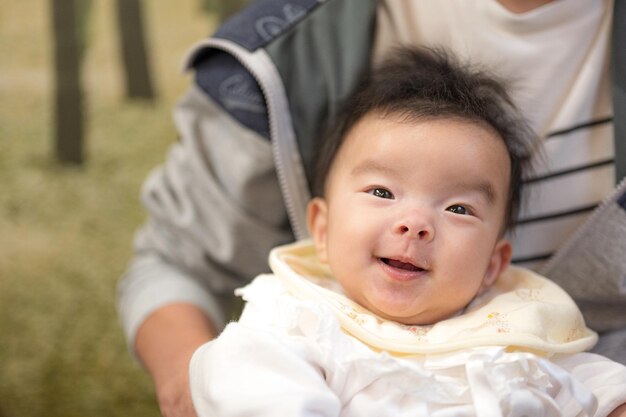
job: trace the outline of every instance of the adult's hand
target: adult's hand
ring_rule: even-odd
[[[616,409],[611,412],[608,417],[626,417],[626,403],[624,404],[623,404]]]
[[[161,412],[164,417],[197,417],[191,399],[189,384],[189,362],[194,351],[201,345],[216,336],[216,330],[204,312],[197,307],[190,304],[176,303],[161,308],[149,316],[138,331],[135,344],[136,351],[140,359],[151,375],[155,386],[157,398]]]

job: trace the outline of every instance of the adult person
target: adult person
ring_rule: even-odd
[[[624,100],[624,87],[612,90],[610,74],[611,29],[617,37],[623,29],[613,24],[625,7],[610,0],[551,0],[427,1],[302,0],[258,1],[219,29],[213,38],[198,46],[188,60],[196,72],[196,81],[175,112],[181,139],[172,149],[164,167],[147,179],[142,198],[150,213],[148,223],[137,233],[135,258],[120,286],[120,309],[128,341],[153,378],[161,410],[165,416],[193,416],[188,387],[188,361],[196,347],[215,336],[228,318],[235,289],[265,270],[267,255],[272,247],[306,236],[305,216],[314,140],[325,121],[332,118],[339,103],[350,91],[362,70],[397,43],[442,45],[517,82],[514,99],[545,143],[544,167],[539,176],[529,180],[535,187],[514,240],[514,261],[538,269],[591,215],[593,208],[610,193],[624,172],[620,164],[622,140],[613,141],[613,125],[622,121],[613,115]],[[598,311],[608,310],[608,302],[598,297],[588,301],[587,323],[596,330],[613,330],[626,326],[623,296],[608,284],[601,286],[614,295],[612,311],[601,318]],[[619,330],[602,335],[600,346],[619,346]],[[619,252],[619,241],[607,246]],[[618,276],[610,272],[603,284]],[[585,313],[585,300],[577,299]],[[591,293],[583,284],[581,293]],[[576,256],[556,255],[567,260]],[[626,65],[614,58],[614,65]]]

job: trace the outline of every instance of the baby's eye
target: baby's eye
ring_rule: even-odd
[[[456,214],[463,215],[469,215],[470,211],[465,207],[461,205],[456,204],[447,208],[446,210]]]
[[[368,191],[368,193],[376,197],[386,199],[394,199],[394,195],[388,190],[384,188],[376,187],[378,188],[373,188]]]

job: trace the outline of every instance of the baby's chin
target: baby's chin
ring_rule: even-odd
[[[438,322],[454,317],[459,314],[461,310],[450,312],[435,312],[427,311],[416,313],[409,313],[405,312],[384,310],[370,307],[369,310],[373,312],[377,315],[386,320],[410,326],[423,326],[432,325]]]
[[[381,295],[381,291],[375,291],[374,294],[370,293],[352,293],[344,290],[346,296],[354,301],[370,312],[383,319],[405,325],[425,326],[434,324],[438,322],[458,315],[463,309],[458,309],[451,311],[449,309],[435,308],[436,306],[425,306],[422,297],[411,296],[409,292],[400,293],[396,290],[391,291],[385,295]]]

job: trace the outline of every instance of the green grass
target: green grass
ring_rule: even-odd
[[[189,46],[209,33],[213,23],[206,15],[201,14],[198,0],[181,0],[174,2],[144,2],[150,45],[150,56],[159,99],[152,103],[124,101],[112,1],[93,0],[89,29],[89,42],[84,69],[87,132],[85,148],[87,160],[83,166],[63,166],[56,163],[52,154],[52,69],[48,2],[38,0],[0,3],[0,176],[0,417],[59,416],[159,416],[151,383],[147,375],[131,358],[122,336],[115,305],[115,286],[131,255],[132,235],[145,217],[138,196],[141,183],[150,170],[164,159],[166,148],[177,138],[171,119],[171,109],[178,96],[184,92],[189,80],[179,72],[181,59]]]

